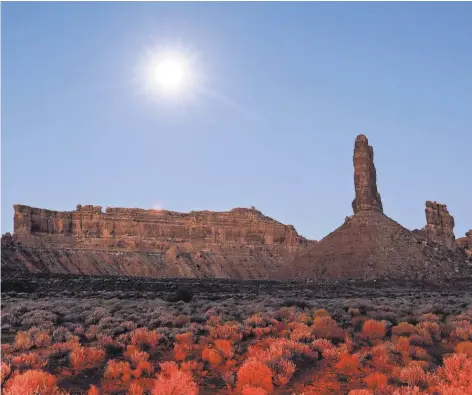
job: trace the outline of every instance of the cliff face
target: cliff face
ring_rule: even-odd
[[[16,260],[17,265],[32,271],[48,271],[58,273],[108,274],[162,277],[172,276],[183,277],[274,278],[281,268],[289,263],[297,251],[313,243],[299,235],[293,226],[282,224],[264,215],[256,209],[236,208],[227,212],[195,211],[188,213],[181,213],[164,210],[151,210],[120,208],[107,208],[104,212],[100,206],[78,206],[75,211],[59,212],[15,204],[14,225],[14,235],[10,241],[5,240],[6,251],[2,258],[9,256],[8,261]]]
[[[269,246],[282,246],[292,252],[299,248],[307,245],[307,240],[299,235],[293,226],[282,224],[264,215],[255,209],[236,208],[228,212],[194,211],[187,213],[181,213],[164,210],[152,210],[121,208],[109,208],[103,213],[101,206],[84,206],[78,205],[76,211],[64,212],[53,211],[15,204],[14,227],[16,239],[26,245],[37,246],[72,247],[77,248],[131,251],[164,252],[173,244],[191,243],[196,247],[206,248],[212,245],[240,245],[256,247]]]
[[[452,250],[456,248],[455,238],[453,229],[455,225],[453,217],[449,213],[446,205],[435,202],[427,201],[425,211],[427,224],[424,229],[426,241],[430,243],[434,243],[442,245]]]

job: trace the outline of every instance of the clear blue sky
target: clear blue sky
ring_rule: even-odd
[[[73,210],[78,203],[107,206],[151,208],[157,206],[176,211],[219,210],[253,206],[281,222],[292,224],[304,236],[318,240],[340,225],[352,213],[353,185],[352,150],[356,134],[365,133],[374,147],[379,189],[386,214],[411,230],[425,225],[424,201],[436,200],[447,204],[456,221],[456,238],[472,227],[472,22],[472,3],[2,3],[2,232],[12,231],[13,204],[18,203],[59,210]],[[214,94],[196,94],[184,102],[157,100],[142,94],[138,69],[146,50],[163,46],[184,48],[197,57],[196,65],[204,80],[200,89]]]

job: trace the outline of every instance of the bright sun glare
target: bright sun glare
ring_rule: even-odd
[[[168,92],[174,92],[182,90],[184,88],[188,74],[185,60],[176,58],[169,57],[164,59],[160,60],[155,67],[154,72],[155,81],[156,81],[160,88]]]
[[[193,101],[201,90],[202,74],[198,61],[198,56],[194,51],[181,45],[170,46],[166,45],[161,45],[147,48],[138,62],[136,66],[136,81],[140,82],[138,89],[153,101],[156,100],[161,104],[167,103],[187,105],[189,101]]]

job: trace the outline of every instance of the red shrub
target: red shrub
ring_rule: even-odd
[[[108,347],[112,347],[118,349],[120,349],[125,348],[124,344],[114,339],[110,336],[102,335],[101,334],[96,336],[99,344],[102,348]]]
[[[193,335],[191,332],[187,332],[182,334],[177,334],[175,337],[177,342],[181,344],[193,344]]]
[[[47,361],[37,353],[31,352],[32,353],[27,353],[16,356],[11,359],[11,364],[15,367],[19,369],[40,369],[46,366]]]
[[[139,350],[136,346],[130,345],[128,345],[127,348],[126,353],[125,351],[124,356],[130,360],[133,364],[133,365],[137,365],[139,362],[143,362],[148,360],[149,358],[149,354],[145,352]]]
[[[263,363],[254,359],[250,359],[245,362],[240,368],[237,373],[237,380],[236,387],[240,392],[247,386],[259,387],[270,393],[273,389],[272,378],[272,371]]]
[[[409,363],[406,367],[402,368],[400,372],[400,379],[407,384],[412,386],[421,385],[425,384],[426,380],[426,374],[423,368],[419,362],[414,361]]]
[[[464,341],[466,341],[470,339],[472,339],[472,325],[469,321],[463,320],[461,321],[456,321],[454,324],[455,327],[451,334],[454,337],[456,337]]]
[[[452,389],[456,388],[458,393],[459,390],[470,391],[467,393],[472,393],[472,358],[468,358],[465,354],[453,354],[453,355],[444,359],[442,367],[438,368],[437,373],[438,376],[443,383],[443,386]],[[448,393],[453,394],[453,391]]]
[[[94,386],[96,385],[91,385],[89,390],[87,391],[87,395],[100,395],[100,391],[99,391],[98,387]]]
[[[242,337],[241,333],[239,333],[239,327],[238,325],[226,323],[226,324],[219,326],[213,326],[209,328],[210,337],[217,339],[224,339],[228,340],[239,341]]]
[[[198,395],[198,388],[195,382],[193,381],[192,376],[189,372],[181,370],[175,362],[165,362],[160,364],[161,372],[158,376],[152,391],[152,395]]]
[[[392,352],[393,350],[393,344],[389,342],[380,342],[380,343],[372,347],[370,351],[370,354],[372,358],[371,365],[377,370],[387,370],[392,369],[394,360],[394,356]]]
[[[131,344],[137,346],[141,346],[146,345],[154,349],[157,345],[161,336],[160,334],[155,331],[150,331],[145,328],[139,328],[134,330],[130,334],[130,340]]]
[[[128,390],[127,395],[144,395],[144,391],[143,387],[137,382],[136,381],[132,382]]]
[[[463,354],[467,355],[468,357],[472,357],[472,342],[470,341],[464,341],[466,342],[462,342],[456,345],[455,349],[456,353]]]
[[[41,348],[45,348],[50,346],[51,344],[51,339],[48,333],[44,331],[40,331],[34,335],[34,343],[36,347]]]
[[[13,377],[7,381],[3,395],[24,395],[29,394],[54,395],[59,394],[59,391],[56,385],[56,378],[51,374],[38,370],[29,370]]]
[[[318,317],[330,317],[330,316],[329,312],[325,309],[319,309],[315,311],[314,316],[315,320]]]
[[[408,386],[406,387],[400,387],[395,389],[392,395],[426,395],[419,387],[415,386]],[[443,395],[459,395],[461,394],[454,393],[456,394],[453,393],[449,394],[440,394]],[[461,395],[466,395],[467,394],[463,394]]]
[[[316,337],[321,338],[332,340],[340,340],[344,339],[345,335],[344,331],[343,331],[331,317],[327,316],[323,316],[319,317],[315,317],[314,329],[314,333]]]
[[[215,346],[218,351],[226,358],[230,358],[234,355],[233,349],[232,342],[228,340],[223,340],[219,339],[214,341],[215,345]]]
[[[284,386],[289,382],[293,375],[296,369],[296,365],[291,361],[285,360],[280,360],[276,365],[276,374],[274,378],[274,380],[277,385]]]
[[[252,332],[257,339],[260,339],[271,334],[273,332],[273,328],[271,327],[257,327],[252,329]]]
[[[179,343],[174,345],[174,359],[178,361],[182,361],[188,358],[190,353],[193,349],[192,345],[186,343],[182,343],[182,344]]]
[[[1,344],[1,355],[4,356],[11,353],[13,350],[13,349],[12,345],[8,344],[4,343],[6,344]]]
[[[244,323],[247,325],[256,327],[257,326],[265,326],[266,323],[264,318],[262,318],[260,313],[255,313],[257,314],[254,314],[245,320]]]
[[[293,322],[289,324],[289,326],[292,331],[290,334],[290,339],[294,340],[295,341],[306,340],[310,340],[312,339],[313,327],[311,327],[305,324],[296,322]]]
[[[361,368],[361,364],[358,356],[356,355],[342,354],[339,361],[335,366],[336,370],[340,373],[346,375],[354,375],[360,372]]]
[[[102,363],[105,357],[105,351],[94,347],[81,347],[81,346],[73,349],[70,355],[70,359],[72,368],[78,371],[86,369],[93,368]]]
[[[418,335],[420,335],[425,345],[433,345],[435,341],[439,341],[441,338],[441,331],[439,325],[435,322],[429,321],[425,321],[416,325],[416,330]]]
[[[34,343],[30,336],[31,335],[27,332],[23,332],[21,331],[16,334],[14,343],[14,347],[17,349],[22,350],[26,350],[32,347],[33,347]]]
[[[383,339],[386,333],[386,327],[387,325],[385,321],[368,320],[364,322],[360,336],[361,339],[366,340],[371,342],[375,342]]]
[[[373,373],[364,378],[364,380],[368,388],[375,390],[386,386],[388,382],[388,377],[385,375],[381,373]]]
[[[436,323],[440,321],[440,317],[435,314],[431,313],[426,313],[425,315],[424,313],[420,319],[420,321],[424,322],[425,321],[432,322],[436,322]]]
[[[405,337],[399,337],[395,339],[394,340],[394,349],[395,351],[400,353],[402,357],[402,362],[405,366],[410,361],[411,351],[410,341],[409,338]]]
[[[208,362],[212,367],[215,367],[219,365],[223,360],[223,359],[219,352],[213,348],[206,347],[202,352],[202,358],[203,360]]]
[[[414,331],[416,330],[414,326],[406,322],[400,322],[398,325],[393,327],[392,330],[392,335],[399,336],[408,336],[416,332]]]
[[[306,387],[307,391],[306,394],[315,395],[329,395],[340,394],[344,393],[339,382],[338,383],[338,378],[334,372],[328,371],[325,369],[315,369],[311,380],[312,384]]]
[[[10,365],[4,362],[1,362],[1,383],[3,386],[4,381],[7,379],[11,372],[11,368]]]
[[[109,360],[107,364],[106,369],[104,374],[104,378],[113,380],[116,379],[122,379],[123,382],[128,382],[131,378],[131,369],[129,363],[127,362],[113,360]]]
[[[241,395],[268,395],[268,392],[262,388],[261,387],[247,386],[243,388],[241,392]]]
[[[291,306],[293,307],[281,307],[279,310],[278,315],[281,319],[293,321],[295,317],[296,311],[295,307]]]
[[[148,361],[140,361],[132,372],[132,375],[137,378],[140,378],[144,373],[148,376],[149,376],[154,372],[154,368],[152,364]]]
[[[313,349],[314,349],[320,352],[323,358],[328,359],[335,359],[339,356],[339,352],[337,348],[328,340],[324,339],[317,339],[312,342]]]
[[[88,340],[92,340],[95,339],[100,332],[100,327],[99,329],[98,325],[91,325],[86,332],[85,335]]]
[[[413,346],[412,348],[411,346],[411,356],[417,359],[425,361],[430,361],[431,359],[431,357],[426,350],[420,347]]]

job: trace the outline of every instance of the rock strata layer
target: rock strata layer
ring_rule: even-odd
[[[164,210],[152,210],[121,208],[108,208],[103,212],[101,207],[89,205],[84,206],[78,205],[76,210],[65,212],[54,211],[15,204],[14,224],[15,238],[25,245],[84,248],[98,250],[166,252],[170,246],[175,244],[190,243],[197,247],[205,248],[214,245],[242,245],[255,247],[278,246],[283,247],[292,252],[299,248],[307,245],[308,241],[297,233],[293,225],[284,225],[264,215],[256,209],[236,208],[227,212],[197,211],[182,213]]]

